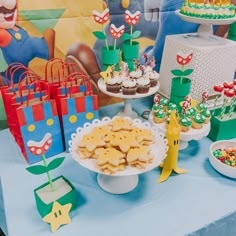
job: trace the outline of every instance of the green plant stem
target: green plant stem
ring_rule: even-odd
[[[114,39],[114,48],[112,49],[116,50],[116,39]]]
[[[184,66],[182,64],[181,68],[181,71],[184,72]],[[180,81],[181,85],[183,82],[183,77],[181,76]]]
[[[132,40],[133,30],[133,26],[131,24],[130,33],[130,37],[131,35],[130,42],[130,46],[132,46]]]
[[[223,103],[221,110],[220,117],[220,119],[221,121],[224,117],[226,108],[227,100],[225,97]]]
[[[220,96],[217,95],[215,99],[213,107],[214,109],[212,115],[213,117],[215,115],[216,107],[218,100],[218,98],[221,96],[219,95]]]
[[[52,181],[51,177],[48,170],[46,172],[48,179],[50,185],[51,191],[55,191],[55,188]],[[47,163],[44,153],[42,156],[43,163],[46,168],[47,168]]]
[[[104,30],[104,25],[102,23],[102,31],[106,37],[105,28]],[[105,39],[105,42],[107,50],[109,50],[107,39]]]
[[[233,113],[234,109],[234,103],[236,99],[235,97],[231,99],[230,108],[229,113],[229,117],[231,117]]]

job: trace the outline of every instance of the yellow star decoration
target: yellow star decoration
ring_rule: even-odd
[[[71,202],[63,206],[61,205],[56,201],[53,203],[52,210],[48,215],[46,215],[43,219],[43,221],[51,224],[51,230],[52,232],[56,232],[57,230],[61,225],[68,224],[72,221],[71,220],[69,216],[69,212],[72,206]]]
[[[105,83],[106,83],[107,79],[111,76],[112,68],[111,66],[108,66],[106,71],[104,71],[100,72],[100,74],[102,77]]]

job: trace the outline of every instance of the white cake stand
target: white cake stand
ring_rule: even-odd
[[[132,109],[132,105],[131,103],[132,99],[135,99],[149,96],[154,94],[158,91],[160,87],[160,85],[159,81],[155,87],[151,87],[148,93],[142,94],[137,93],[134,95],[125,95],[120,92],[118,93],[113,93],[109,92],[106,90],[106,86],[102,78],[98,82],[98,86],[101,91],[106,94],[113,97],[123,98],[124,100],[124,109],[117,114],[119,116],[126,117],[126,116],[134,119],[138,117],[138,114]]]
[[[105,117],[101,120],[94,120],[92,124],[86,123],[83,128],[79,127],[76,131],[76,133],[73,133],[69,142],[69,150],[72,155],[72,158],[82,166],[92,171],[97,173],[97,182],[100,187],[104,190],[110,193],[117,194],[123,194],[131,191],[137,186],[138,182],[138,175],[144,173],[153,169],[159,166],[166,156],[166,153],[168,149],[167,141],[162,133],[160,133],[157,127],[153,126],[148,122],[144,122],[138,119],[134,119],[133,122],[134,126],[149,129],[153,133],[155,141],[151,146],[151,154],[154,158],[153,162],[148,165],[145,169],[139,169],[134,167],[128,166],[122,171],[118,171],[112,175],[104,174],[101,170],[96,167],[96,160],[91,158],[87,159],[82,159],[78,150],[78,142],[82,139],[83,135],[88,133],[96,126],[106,125],[109,122],[117,117],[110,119],[109,117]],[[127,118],[131,120],[128,116]]]
[[[204,124],[203,127],[204,128],[198,129],[190,128],[190,130],[186,132],[180,132],[180,139],[179,150],[182,150],[188,147],[188,142],[192,140],[199,140],[204,137],[208,135],[210,131],[210,121],[208,124]],[[150,112],[149,119],[149,121],[154,125],[157,127],[158,127],[159,131],[163,133],[164,135],[166,132],[166,127],[165,122],[160,124],[156,124],[153,120],[153,116]]]
[[[213,29],[212,25],[225,25],[230,24],[236,21],[236,16],[232,18],[224,19],[207,19],[195,17],[193,17],[181,14],[179,9],[174,12],[184,20],[189,22],[194,23],[200,24],[197,33],[200,39],[201,38],[211,40],[211,37],[209,36],[213,35]]]

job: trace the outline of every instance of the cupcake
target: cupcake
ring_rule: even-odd
[[[141,77],[137,79],[137,93],[143,93],[141,94],[145,93],[148,93],[150,88],[150,80],[147,78]]]
[[[199,113],[202,112],[202,111],[207,109],[206,104],[204,103],[199,103],[196,108]]]
[[[204,123],[207,124],[208,124],[211,118],[211,114],[209,110],[207,109],[205,110],[203,110],[200,114],[204,116],[206,117],[204,118],[206,118]]]
[[[197,112],[196,108],[192,107],[188,109],[187,112],[188,113],[190,117],[194,117],[195,116]]]
[[[137,84],[136,80],[131,79],[128,79],[123,81],[122,82],[121,86],[122,92],[125,96],[126,95],[135,95],[136,93],[137,88]]]
[[[150,80],[151,86],[151,87],[155,87],[157,85],[159,78],[159,73],[157,73],[157,72],[153,70],[153,71],[148,72],[147,75]]]
[[[153,114],[159,110],[163,110],[164,109],[163,106],[156,103],[152,106],[151,113],[152,111],[152,115]]]
[[[164,107],[164,111],[167,112],[169,103],[169,100],[163,97],[162,99],[161,97],[160,104]]]
[[[202,128],[206,118],[204,117],[206,116],[197,113],[193,118],[192,121],[192,128],[199,129],[201,129]]]
[[[190,128],[192,124],[192,122],[190,118],[186,116],[182,116],[179,120],[180,127],[182,132],[186,132],[189,131]]]
[[[137,79],[141,77],[142,75],[142,71],[140,69],[136,69],[138,70],[131,71],[129,75],[131,79]]]
[[[163,123],[166,119],[167,118],[165,113],[164,110],[158,110],[158,111],[154,113],[153,119],[154,123],[161,124],[159,123]]]
[[[121,78],[119,76],[115,76],[117,77],[109,78],[106,82],[106,90],[109,92],[114,93],[118,93],[120,92],[121,84]]]

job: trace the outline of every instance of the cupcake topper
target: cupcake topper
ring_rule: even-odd
[[[157,93],[154,97],[154,102],[158,105],[160,105],[161,96],[158,94]]]
[[[185,114],[186,114],[187,109],[190,107],[190,103],[188,101],[184,101],[182,105],[182,113]]]
[[[150,67],[153,68],[155,67],[155,58],[156,57],[152,56],[149,62]]]
[[[148,61],[148,54],[145,53],[143,56],[143,57],[145,61],[145,63],[143,64],[147,65]]]
[[[189,96],[186,96],[184,100],[187,101],[191,106],[192,99],[191,95],[187,95]]]
[[[203,92],[202,95],[202,102],[205,103],[206,103],[207,100],[209,96],[209,93],[207,92]]]

